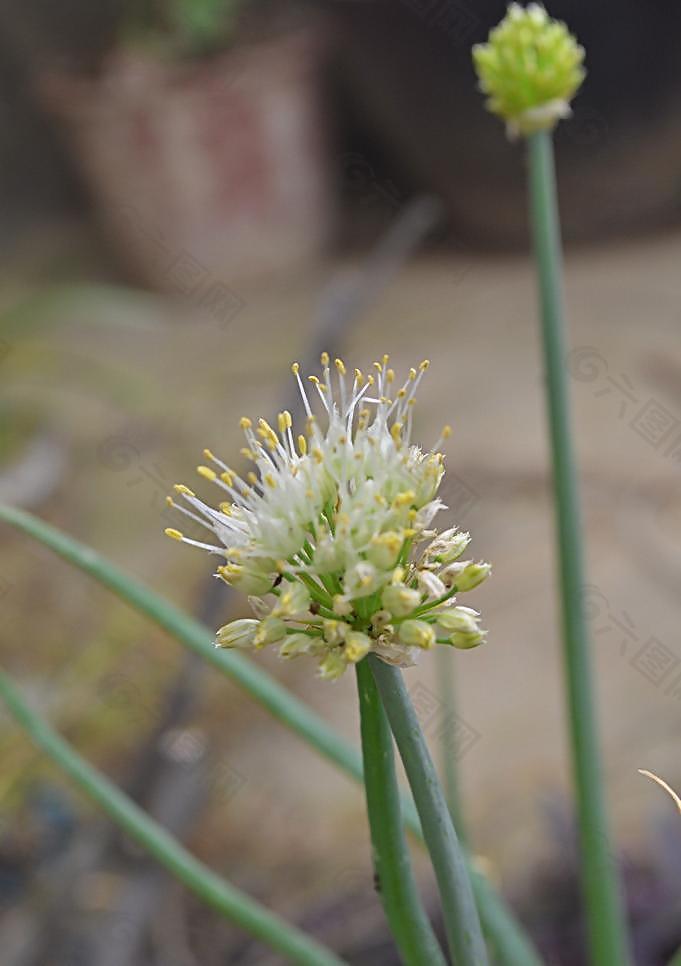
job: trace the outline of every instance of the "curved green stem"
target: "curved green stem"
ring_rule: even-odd
[[[571,747],[582,858],[583,879],[592,961],[597,966],[626,966],[630,959],[625,921],[614,863],[611,854],[603,789],[588,637],[583,600],[584,577],[581,520],[570,424],[568,391],[565,366],[566,344],[562,288],[562,259],[552,139],[551,132],[543,131],[529,137],[530,206],[539,279],[547,401],[552,454],[562,610],[564,660]]]
[[[162,864],[173,875],[212,908],[299,966],[342,966],[343,961],[321,945],[218,876],[193,856],[171,835],[105,777],[90,765],[37,714],[26,703],[4,672],[0,671],[0,695],[15,719],[28,733],[34,742],[39,747],[72,778],[75,782],[110,818]]]
[[[364,659],[356,667],[359,700],[366,797],[373,851],[373,859],[378,889],[395,942],[406,966],[445,966],[445,960],[420,899],[413,875],[403,828],[398,787],[395,772],[392,736],[369,664]]]
[[[438,779],[437,774],[399,669],[387,664],[371,654],[368,659],[398,747],[421,821],[424,835],[438,883],[446,932],[451,955],[458,966],[485,966],[488,960],[472,889],[465,862]]]
[[[0,519],[35,539],[118,595],[124,602],[166,630],[170,635],[228,676],[283,724],[297,734],[320,754],[356,781],[364,782],[361,755],[330,729],[324,720],[308,708],[244,655],[217,649],[213,646],[213,636],[204,626],[144,585],[126,574],[93,550],[79,543],[33,515],[11,507],[0,505]],[[540,962],[526,934],[487,880],[471,865],[469,869],[485,930],[494,946],[501,966],[540,966]],[[412,801],[406,798],[402,802],[405,824],[418,838],[422,838],[420,822]]]

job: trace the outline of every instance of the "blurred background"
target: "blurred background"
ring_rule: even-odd
[[[528,926],[549,964],[579,966],[584,961],[566,747],[553,559],[553,536],[533,270],[528,255],[522,150],[484,110],[470,64],[470,50],[504,14],[504,3],[487,0],[122,0],[1,1],[0,16],[0,500],[31,509],[215,627],[246,613],[246,601],[212,582],[210,558],[165,540],[165,495],[176,480],[189,482],[204,445],[228,456],[240,448],[239,415],[269,416],[291,402],[290,361],[315,362],[322,348],[362,368],[387,351],[398,372],[428,356],[434,361],[419,400],[417,436],[427,443],[452,422],[445,493],[449,518],[473,533],[475,555],[493,561],[495,577],[474,595],[490,633],[484,648],[452,655],[459,699],[456,721],[446,720],[431,659],[406,675],[435,754],[444,728],[453,729],[473,852]],[[557,138],[572,339],[569,355],[589,550],[589,603],[616,861],[624,873],[639,965],[662,965],[681,941],[681,825],[670,799],[636,773],[645,766],[681,787],[680,493],[681,417],[681,6],[660,0],[591,4],[554,0],[549,12],[566,20],[587,50],[588,78]],[[228,879],[316,934],[354,964],[396,964],[373,883],[362,792],[236,689],[87,578],[4,526],[0,535],[1,660],[32,700],[76,746]],[[30,745],[0,709],[0,946],[4,966],[269,966],[279,960],[207,911],[114,831]],[[305,662],[281,663],[265,652],[256,659],[353,742],[359,741],[353,678],[323,685]],[[417,849],[422,888],[435,908],[434,883]]]

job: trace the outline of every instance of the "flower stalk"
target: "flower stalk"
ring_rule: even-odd
[[[565,366],[566,343],[562,288],[562,259],[552,137],[548,130],[534,132],[528,139],[530,210],[539,282],[547,403],[553,471],[562,615],[564,663],[572,762],[577,802],[584,888],[592,961],[597,966],[625,965],[630,962],[626,929],[616,870],[612,858],[602,782],[602,771],[593,688],[589,642],[583,602],[584,575],[581,519],[569,414],[569,398]]]
[[[414,879],[402,821],[399,793],[395,771],[392,735],[371,670],[365,659],[356,665],[361,727],[365,789],[377,886],[396,945],[406,966],[445,966],[445,960],[420,899]]]
[[[409,698],[400,670],[385,663],[373,654],[368,659],[408,778],[437,880],[442,904],[442,911],[450,953],[457,966],[486,966],[488,957],[466,865],[440,784],[414,709]]]

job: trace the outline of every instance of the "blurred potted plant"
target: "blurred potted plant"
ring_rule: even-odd
[[[121,37],[95,77],[51,76],[47,92],[50,103],[66,127],[71,148],[84,173],[104,223],[126,260],[143,280],[219,310],[219,302],[234,297],[229,285],[265,271],[284,270],[318,252],[326,234],[329,205],[317,72],[324,46],[319,22],[307,16],[303,27],[294,5],[280,5],[275,12],[261,0],[148,0],[123,18]]]

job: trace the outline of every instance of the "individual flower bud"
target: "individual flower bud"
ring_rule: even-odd
[[[427,570],[420,570],[417,574],[417,581],[420,592],[430,599],[436,599],[442,596],[446,593],[446,588],[444,583],[439,577]]]
[[[216,634],[216,647],[239,648],[245,649],[254,646],[256,633],[259,627],[259,621],[254,619],[238,619],[220,628]]]
[[[524,8],[517,3],[511,3],[504,19],[489,34],[488,43],[473,46],[473,59],[481,90],[488,95],[487,106],[490,111],[505,120],[509,136],[527,135],[539,130],[552,129],[560,119],[570,115],[570,102],[586,76],[583,66],[584,51],[562,22],[551,19],[544,8],[535,2]]]
[[[369,651],[371,646],[371,639],[364,633],[357,631],[349,631],[346,637],[344,650],[346,659],[352,663],[356,663],[364,658]]]
[[[365,597],[374,593],[379,585],[379,574],[375,567],[367,561],[360,561],[347,571],[344,579],[343,588],[346,594],[353,599]]]
[[[276,617],[270,616],[261,621],[255,635],[254,641],[256,648],[261,648],[269,644],[277,642],[286,636],[286,625],[282,620]]]
[[[401,641],[408,646],[412,646],[427,649],[432,648],[436,641],[436,636],[433,626],[425,621],[413,619],[404,621],[399,627],[398,631],[398,635]]]
[[[347,665],[345,658],[337,648],[328,652],[324,660],[320,663],[319,670],[320,677],[326,680],[334,680],[339,678],[345,672]]]
[[[331,619],[327,619],[323,621],[323,628],[324,640],[329,644],[336,646],[342,644],[346,637],[349,628],[347,623]]]
[[[217,568],[217,575],[230,585],[238,588],[247,594],[260,596],[268,592],[272,588],[273,580],[271,575],[249,569],[237,564],[230,563]]]
[[[394,566],[404,543],[404,537],[396,531],[388,531],[372,537],[367,553],[368,560],[378,568],[382,570],[387,570]]]
[[[454,631],[448,637],[448,643],[458,649],[471,649],[480,645],[485,639],[487,632],[480,630],[474,631]]]
[[[292,634],[288,634],[279,649],[279,657],[290,659],[303,655],[312,654],[320,647],[321,642],[317,639],[311,637],[303,633],[296,633]]]
[[[456,588],[460,592],[469,591],[485,580],[491,570],[491,566],[484,562],[475,563],[471,561],[450,563],[439,575],[448,589]]]
[[[353,612],[351,600],[347,595],[336,594],[333,598],[333,612],[340,616],[350,616]]]
[[[403,584],[392,584],[384,589],[382,596],[382,603],[385,609],[389,611],[392,616],[401,617],[408,615],[421,603],[421,595],[419,591],[413,588],[409,588]]]
[[[283,617],[292,617],[306,613],[309,609],[310,605],[310,595],[309,591],[301,582],[295,581],[296,582],[283,584],[279,599],[272,612],[274,616]]]
[[[479,630],[478,621],[479,613],[471,608],[460,606],[456,606],[435,613],[438,625],[449,631],[466,632],[474,632]]]

